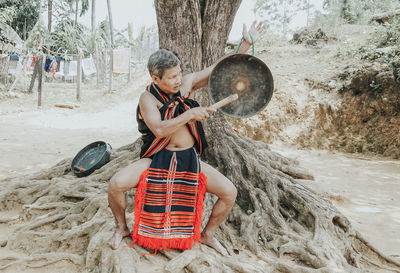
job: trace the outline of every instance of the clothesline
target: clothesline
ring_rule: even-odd
[[[33,73],[35,60],[40,56],[45,57],[44,68],[46,72],[52,72],[54,79],[56,75],[64,76],[72,77],[77,75],[77,64],[78,60],[71,60],[70,57],[81,56],[81,66],[84,74],[89,75],[96,73],[97,69],[92,57],[82,58],[83,54],[77,54],[59,53],[49,50],[45,46],[44,48],[48,52],[46,53],[33,54],[28,48],[22,52],[25,54],[0,54],[0,74],[18,74],[26,72],[28,74]],[[112,56],[112,73],[130,73],[131,59],[131,48],[123,48],[121,49],[114,49]]]

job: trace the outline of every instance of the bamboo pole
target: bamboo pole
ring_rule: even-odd
[[[38,107],[41,107],[42,105],[42,79],[44,66],[43,65],[43,59],[44,55],[42,54],[40,54],[38,62],[39,62],[38,79]]]
[[[111,92],[112,91],[113,81],[113,51],[111,48],[110,53],[110,61],[109,78],[109,90],[107,91]]]
[[[130,83],[131,79],[131,53],[132,51],[130,46],[129,49],[129,66],[128,79],[128,83]]]
[[[96,87],[98,90],[99,86],[99,73],[100,73],[99,71],[100,67],[99,58],[98,45],[96,41],[95,44],[95,51],[96,67]]]
[[[80,101],[81,99],[81,81],[82,77],[81,72],[82,68],[81,70],[82,55],[80,54],[78,55],[77,64],[77,87],[76,92],[77,90],[76,97],[77,101]]]

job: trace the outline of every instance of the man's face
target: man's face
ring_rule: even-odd
[[[153,75],[152,78],[153,80],[165,93],[170,94],[176,94],[180,89],[182,82],[182,74],[180,66],[179,65],[177,66],[165,69],[161,80],[158,76]]]

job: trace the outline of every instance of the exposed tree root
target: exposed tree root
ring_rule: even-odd
[[[2,260],[13,260],[13,261],[1,266],[0,265],[0,270],[3,270],[9,267],[17,265],[23,265],[27,267],[36,268],[44,267],[62,260],[68,260],[77,265],[82,266],[84,262],[82,257],[78,255],[69,253],[63,253],[59,252],[57,253],[48,253],[42,254],[32,255],[26,258],[18,258],[13,256],[9,257],[2,258]]]

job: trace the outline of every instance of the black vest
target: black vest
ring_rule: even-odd
[[[162,120],[170,119],[178,116],[191,108],[197,107],[200,105],[195,101],[188,98],[188,94],[186,97],[182,97],[180,91],[171,98],[166,94],[153,82],[147,89],[153,96],[164,105],[159,109]],[[160,138],[156,138],[155,136],[147,126],[141,114],[139,104],[137,110],[137,115],[138,129],[142,136],[143,143],[140,155],[141,158],[147,157],[152,158],[152,156],[166,147],[170,141],[170,137]],[[200,155],[207,145],[203,128],[201,122],[197,121],[194,121],[186,124],[195,141],[195,148]]]

